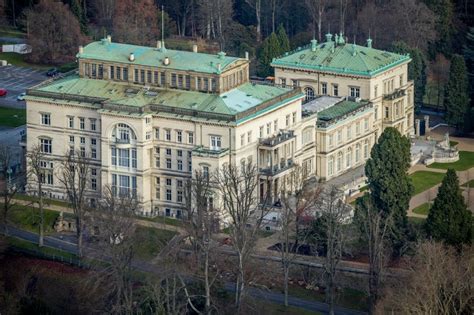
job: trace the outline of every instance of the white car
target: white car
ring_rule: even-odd
[[[17,96],[17,101],[24,101],[24,97],[25,99],[26,93],[24,92],[20,94]]]

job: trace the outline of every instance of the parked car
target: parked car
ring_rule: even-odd
[[[25,99],[26,93],[24,92],[20,94],[17,96],[17,101],[24,101],[24,97]]]
[[[58,68],[52,68],[48,70],[46,74],[47,76],[52,77],[53,77],[59,74],[58,70],[56,69]]]
[[[7,94],[7,89],[1,88],[0,89],[0,96],[6,96]]]

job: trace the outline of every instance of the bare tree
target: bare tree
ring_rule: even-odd
[[[255,10],[256,20],[257,20],[256,29],[257,41],[260,42],[261,42],[262,37],[261,34],[261,24],[262,12],[261,8],[262,0],[245,0],[245,1],[249,6]]]
[[[14,184],[12,186],[12,180],[11,175],[12,171],[10,167],[13,159],[12,149],[5,145],[0,145],[0,173],[4,180],[4,184],[0,193],[3,198],[3,219],[4,231],[8,236],[8,231],[7,218],[8,212],[13,208],[15,204],[13,199],[18,190],[19,186]]]
[[[202,269],[204,281],[204,286],[205,292],[204,296],[205,300],[205,306],[204,313],[208,315],[211,311],[211,287],[216,279],[216,275],[211,275],[211,256],[214,252],[217,246],[213,240],[213,236],[218,229],[219,211],[214,207],[213,198],[214,192],[208,175],[204,174],[200,171],[196,171],[192,179],[188,182],[186,192],[186,200],[188,212],[188,218],[186,226],[186,230],[190,238],[195,254],[198,266]]]
[[[322,26],[323,14],[325,11],[328,0],[305,0],[305,3],[307,8],[310,13],[312,19],[313,37],[315,37],[317,32],[318,41],[322,41]],[[317,27],[317,31],[316,33],[316,29]]]
[[[27,176],[29,177],[30,181],[36,188],[36,192],[38,196],[38,200],[37,200],[39,212],[39,246],[42,247],[44,242],[44,204],[43,187],[43,183],[45,179],[45,158],[46,156],[41,145],[35,145],[27,155],[28,165],[28,172]]]
[[[97,209],[91,213],[90,221],[91,232],[94,231],[98,234],[98,241],[97,243],[98,251],[108,263],[106,266],[100,265],[95,275],[89,282],[92,290],[99,288],[103,289],[108,292],[109,310],[112,314],[130,314],[133,310],[133,301],[132,264],[136,242],[135,236],[136,224],[133,217],[137,206],[136,198],[131,194],[117,194],[114,187],[105,186],[103,189],[103,198],[99,201]]]
[[[379,211],[371,202],[368,193],[358,200],[356,211],[356,219],[361,229],[367,245],[369,260],[369,286],[368,290],[369,298],[369,313],[374,314],[381,295],[381,288],[383,272],[386,266],[388,254],[391,246],[387,246],[388,239],[392,223],[391,215],[386,215],[383,211]]]
[[[220,190],[220,196],[225,214],[229,219],[229,232],[233,247],[237,253],[238,265],[238,275],[236,281],[235,303],[238,310],[240,310],[242,299],[244,295],[246,286],[246,268],[252,253],[255,247],[255,241],[263,219],[267,213],[266,202],[263,206],[258,204],[257,188],[258,184],[258,171],[256,166],[251,163],[243,163],[240,167],[233,165],[225,164],[218,172],[216,179],[217,184]]]
[[[430,241],[419,244],[416,254],[408,263],[409,273],[396,280],[383,301],[383,305],[386,310],[392,310],[392,313],[407,314],[451,314],[455,315],[466,314],[472,314],[474,310],[474,248],[470,246],[464,247],[462,251],[458,253],[454,248]]]
[[[280,242],[279,250],[281,258],[284,275],[284,282],[285,306],[288,306],[288,286],[290,269],[294,261],[297,257],[300,247],[306,239],[307,233],[301,233],[300,228],[301,222],[305,216],[312,215],[308,212],[313,209],[318,204],[320,193],[320,189],[317,185],[312,185],[308,180],[306,173],[300,166],[296,166],[283,185],[281,193],[280,228],[279,238]]]
[[[90,172],[91,170],[89,158],[78,151],[76,153],[72,152],[67,153],[62,162],[59,178],[59,180],[65,188],[68,200],[73,210],[76,226],[77,246],[79,258],[83,256],[83,236],[85,224],[85,218],[91,206],[87,203],[87,191],[90,187]]]
[[[325,253],[323,278],[325,283],[326,299],[329,305],[329,314],[333,315],[335,307],[336,288],[337,282],[337,266],[341,260],[348,233],[345,233],[345,224],[350,217],[351,207],[344,203],[341,198],[342,194],[335,186],[331,186],[322,198],[323,202],[321,211],[322,215],[319,220],[322,227],[324,236],[322,240],[325,248]]]

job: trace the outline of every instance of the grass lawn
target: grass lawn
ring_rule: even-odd
[[[71,258],[76,260],[77,256],[71,253],[67,252],[61,250],[48,247],[40,247],[35,243],[19,239],[12,237],[6,237],[7,243],[8,241],[9,246],[20,249],[33,252],[39,252],[46,255],[51,256],[55,256],[62,257],[65,259],[69,259]]]
[[[367,295],[364,292],[348,288],[344,288],[342,292],[343,293],[339,293],[336,299],[336,305],[360,311],[367,311],[368,301]],[[324,293],[318,291],[306,290],[305,288],[298,286],[291,286],[289,290],[290,295],[304,299],[325,302],[325,297]]]
[[[410,177],[415,188],[414,195],[418,194],[440,183],[446,174],[442,173],[438,173],[426,171],[418,171],[410,175]]]
[[[16,205],[8,212],[8,219],[10,223],[17,227],[31,232],[38,233],[39,231],[39,210],[36,208],[20,205]],[[44,223],[45,234],[50,234],[54,232],[54,223],[59,215],[59,212],[45,209],[45,225]]]
[[[48,65],[34,64],[30,63],[25,60],[25,56],[21,54],[10,52],[1,52],[0,55],[0,60],[7,60],[8,63],[16,66],[33,68],[41,70],[46,70],[52,67]]]
[[[431,205],[430,203],[425,203],[413,209],[413,212],[417,214],[424,215],[428,215]]]
[[[473,188],[474,186],[474,178],[473,180],[469,180],[471,181],[465,183],[460,186],[464,187],[468,187]]]
[[[153,217],[153,218],[141,216],[137,216],[136,218],[142,220],[150,221],[153,222],[160,223],[168,225],[177,226],[181,226],[183,225],[183,221],[176,219],[168,217],[161,216]]]
[[[459,142],[455,141],[450,141],[450,146],[452,147],[456,146]]]
[[[59,206],[68,207],[68,203],[65,201],[44,198],[44,203],[48,205],[52,205]],[[20,194],[16,194],[15,197],[15,199],[23,200],[28,201],[37,201],[38,199],[37,197],[33,196],[26,195]]]
[[[22,125],[26,124],[26,110],[24,109],[19,109],[0,107],[0,126],[16,127]]]
[[[474,166],[474,152],[466,151],[460,151],[459,154],[459,160],[455,162],[451,163],[434,163],[428,166],[429,168],[446,169],[451,168],[457,171],[463,171],[469,169]]]
[[[147,260],[155,257],[160,251],[176,234],[175,232],[142,226],[138,226],[136,232],[136,236],[138,240],[138,245],[136,248],[136,254],[138,258]]]

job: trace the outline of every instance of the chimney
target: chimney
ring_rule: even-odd
[[[247,50],[245,53],[245,59],[248,60],[249,60],[249,53]]]
[[[312,39],[311,42],[311,51],[314,52],[316,51],[317,47],[317,41],[316,39]]]
[[[197,44],[193,44],[193,47],[192,48],[194,53],[197,53],[198,52],[198,48]]]
[[[221,52],[218,53],[218,58],[220,59],[224,59],[226,55],[226,53],[221,51]]]
[[[367,40],[367,46],[368,48],[372,48],[372,39],[369,37]]]
[[[107,40],[110,44],[112,42],[111,37],[111,35],[107,35]]]
[[[217,67],[218,72],[222,71],[221,70],[221,64],[219,63],[218,62]]]
[[[170,64],[170,60],[169,57],[165,57],[163,61],[163,63],[166,67],[167,66]]]
[[[332,34],[328,33],[324,36],[326,37],[326,42],[331,42],[332,40]]]
[[[157,49],[161,50],[162,45],[161,42],[162,41],[157,41],[156,45]]]
[[[129,56],[129,61],[133,62],[135,59],[134,53],[132,51]]]
[[[79,54],[83,54],[84,52],[84,48],[81,44],[81,46],[79,46]]]

